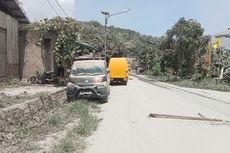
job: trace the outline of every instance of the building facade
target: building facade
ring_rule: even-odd
[[[22,79],[25,79],[36,74],[36,72],[43,73],[43,72],[54,71],[55,69],[55,65],[53,49],[54,45],[56,41],[56,37],[55,36],[51,34],[41,38],[41,34],[39,30],[34,29],[33,26],[29,25],[28,26],[24,26],[19,29],[19,74]]]
[[[16,0],[0,0],[0,80],[9,79],[7,78],[14,77],[19,77],[19,31],[18,29],[20,24],[25,24],[29,23],[29,21],[24,12],[20,6],[18,1]]]

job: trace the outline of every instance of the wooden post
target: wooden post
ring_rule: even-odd
[[[202,66],[205,72],[205,76],[206,75],[209,73],[210,76],[210,71],[211,67],[210,69],[211,65],[211,49],[212,51],[211,44],[211,40],[210,40],[207,47],[206,52],[205,58],[203,66]]]

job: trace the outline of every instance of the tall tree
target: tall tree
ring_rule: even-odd
[[[178,76],[180,71],[181,73],[179,74],[187,75],[191,76],[194,72],[194,69],[197,56],[199,51],[202,46],[203,38],[203,30],[200,23],[199,23],[195,20],[191,19],[187,20],[184,18],[180,18],[179,20],[172,28],[167,31],[166,36],[162,41],[160,47],[160,49],[164,51],[163,60],[164,64],[169,67],[173,69]]]

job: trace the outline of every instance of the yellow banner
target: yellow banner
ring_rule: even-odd
[[[222,42],[221,38],[217,38],[216,40],[217,41],[213,43],[212,47],[215,49],[220,48],[220,47],[222,43]]]

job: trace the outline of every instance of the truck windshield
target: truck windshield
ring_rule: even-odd
[[[86,75],[97,75],[104,74],[105,72],[105,67],[104,63],[98,63],[84,62],[80,62],[78,63],[72,67],[71,74],[75,76]]]

